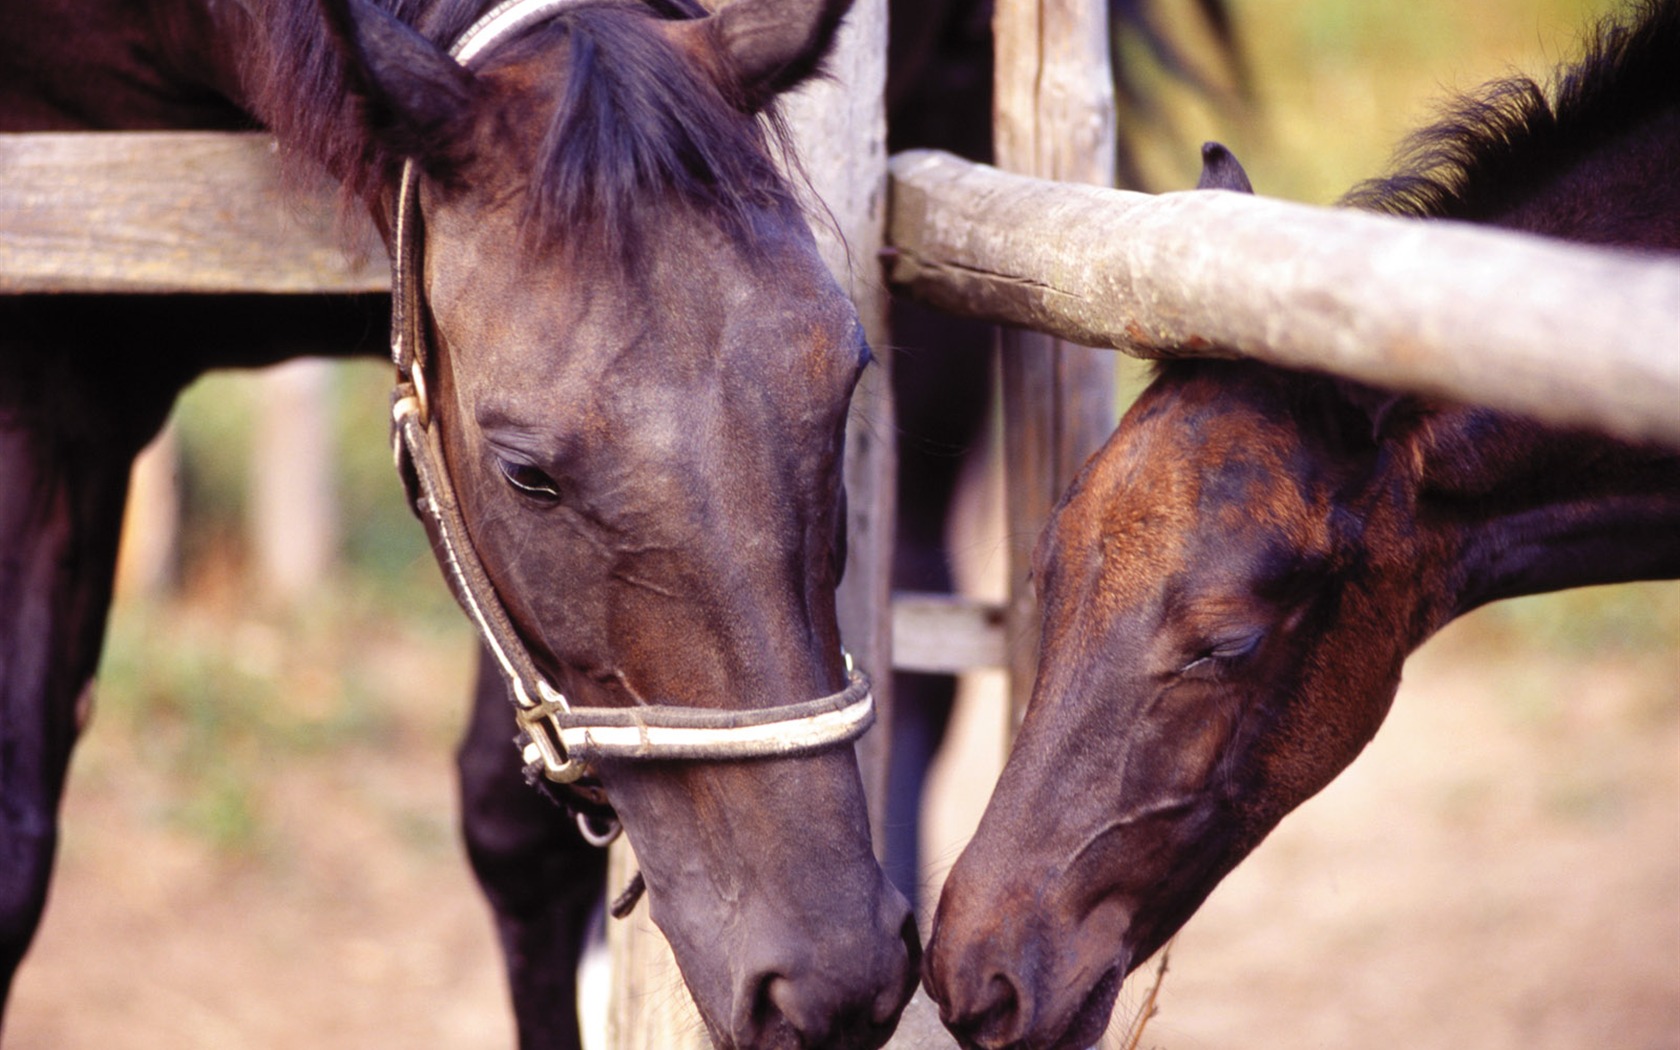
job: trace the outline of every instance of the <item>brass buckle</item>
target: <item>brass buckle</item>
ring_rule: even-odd
[[[522,752],[522,759],[528,765],[541,764],[546,779],[559,784],[571,784],[589,772],[586,764],[580,760],[569,758],[558,734],[558,726],[553,719],[554,713],[565,710],[562,702],[546,701],[532,706],[520,706],[516,708],[516,720],[529,739]]]

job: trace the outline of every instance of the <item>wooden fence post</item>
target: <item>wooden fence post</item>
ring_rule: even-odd
[[[1018,723],[1031,690],[1036,666],[1038,627],[1037,605],[1028,580],[1032,547],[1055,502],[1085,459],[1108,436],[1114,424],[1115,365],[1112,356],[1036,333],[1012,329],[1003,331],[1001,352],[1009,590],[1006,608],[1012,719]],[[994,149],[998,168],[1058,180],[1112,186],[1115,175],[1115,111],[1109,55],[1108,11],[1105,0],[997,0],[995,10]]]
[[[318,359],[301,358],[276,365],[262,375],[252,453],[253,468],[250,521],[258,574],[266,592],[283,602],[295,602],[321,585],[338,557],[338,510],[333,470],[331,393],[332,363]]]
[[[177,581],[179,544],[180,490],[179,482],[180,450],[175,426],[168,423],[136,459],[131,474],[118,559],[117,590],[156,598]]]

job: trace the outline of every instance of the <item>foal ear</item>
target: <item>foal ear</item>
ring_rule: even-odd
[[[1219,142],[1208,141],[1204,143],[1201,149],[1203,165],[1196,189],[1223,189],[1248,194],[1253,194],[1253,188],[1242,166],[1231,152]]]
[[[420,33],[367,0],[319,0],[319,7],[348,68],[353,92],[360,97],[368,132],[382,145],[398,155],[415,159],[430,176],[447,179],[466,159],[474,84],[473,75]]]
[[[680,45],[697,54],[725,96],[746,112],[757,112],[780,94],[815,74],[831,46],[840,22],[851,6],[852,0],[732,0],[710,17],[676,25]]]

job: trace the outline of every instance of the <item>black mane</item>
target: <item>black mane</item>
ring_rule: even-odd
[[[1509,204],[1540,185],[1557,168],[1658,113],[1680,107],[1680,4],[1673,0],[1639,0],[1630,19],[1607,19],[1598,26],[1584,59],[1559,71],[1550,94],[1530,78],[1519,76],[1498,81],[1449,103],[1438,122],[1410,136],[1397,152],[1396,173],[1361,183],[1344,196],[1342,204],[1406,216],[1488,221]]]
[[[562,103],[545,135],[531,183],[527,212],[530,228],[540,237],[569,243],[594,231],[628,251],[652,220],[647,203],[665,194],[717,219],[732,235],[749,240],[753,208],[790,202],[792,194],[775,161],[773,149],[787,155],[785,131],[772,112],[767,121],[744,120],[716,88],[664,39],[647,31],[647,17],[696,18],[706,12],[692,0],[652,0],[646,4],[605,0],[570,9],[506,47],[556,46],[568,69]],[[370,202],[394,184],[403,161],[369,135],[350,72],[329,37],[313,0],[265,0],[257,9],[261,48],[269,63],[251,76],[251,107],[287,149],[325,167],[340,181],[348,198]],[[374,0],[440,46],[451,44],[489,4],[488,0]]]
[[[564,100],[545,138],[527,212],[537,228],[549,235],[576,237],[580,230],[603,234],[627,252],[649,234],[645,202],[667,192],[698,212],[713,215],[739,240],[750,243],[755,209],[792,205],[792,195],[773,158],[771,141],[784,156],[791,156],[784,127],[771,110],[766,121],[743,119],[716,87],[660,37],[646,32],[646,6],[614,3],[584,6],[556,20],[546,33],[567,36],[569,69]],[[704,13],[685,1],[679,13]]]

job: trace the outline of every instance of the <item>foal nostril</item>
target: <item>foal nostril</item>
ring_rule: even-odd
[[[987,983],[985,995],[979,1005],[975,1019],[981,1028],[1001,1028],[1019,1013],[1021,998],[1016,984],[1003,974],[994,974]]]
[[[1012,1045],[1019,1040],[1024,1012],[1020,987],[1005,973],[995,972],[982,984],[971,1001],[942,1008],[943,1021],[965,1046],[991,1047]]]

